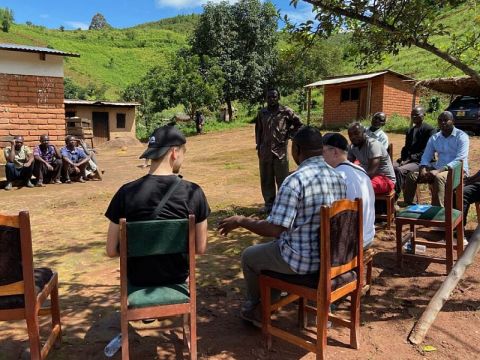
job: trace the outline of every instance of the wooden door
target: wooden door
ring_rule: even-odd
[[[367,116],[367,87],[361,87],[359,90],[359,99],[357,113],[357,120],[362,120],[366,118]]]
[[[109,116],[108,112],[92,112],[92,119],[93,125],[92,123],[93,133],[93,143],[94,147],[102,144],[109,140]]]

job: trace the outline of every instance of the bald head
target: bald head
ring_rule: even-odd
[[[416,106],[412,109],[411,114],[411,119],[414,125],[415,124],[416,126],[420,126],[422,123],[424,119],[425,115],[425,111],[423,107],[421,106]]]
[[[378,129],[384,126],[386,122],[386,114],[383,112],[376,112],[372,117],[371,123],[371,127],[375,129]]]
[[[454,118],[453,114],[449,111],[444,111],[439,115],[438,120],[438,126],[444,136],[447,137],[452,133],[454,126]]]

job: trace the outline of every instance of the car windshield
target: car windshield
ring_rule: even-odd
[[[479,105],[479,98],[471,97],[459,97],[458,99],[457,97],[449,107],[451,108],[456,107],[461,107],[459,106],[466,107],[475,107]]]

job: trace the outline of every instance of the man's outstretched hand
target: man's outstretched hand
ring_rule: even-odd
[[[237,228],[241,225],[238,224],[241,217],[242,216],[236,215],[224,219],[220,221],[218,228],[219,233],[224,236],[228,235],[228,233]]]

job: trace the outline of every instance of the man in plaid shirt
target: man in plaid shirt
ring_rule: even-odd
[[[295,135],[292,142],[292,156],[298,165],[298,169],[286,178],[281,187],[273,205],[272,211],[266,220],[262,220],[236,215],[220,221],[219,230],[223,236],[240,226],[261,236],[274,237],[273,241],[248,247],[242,254],[242,267],[247,289],[247,300],[242,308],[242,318],[255,324],[259,324],[255,311],[260,303],[259,276],[262,270],[268,270],[286,274],[306,274],[319,271],[319,248],[320,206],[329,205],[335,201],[346,197],[346,184],[342,176],[326,164],[322,156],[322,136],[318,129],[308,126],[304,126]]]

